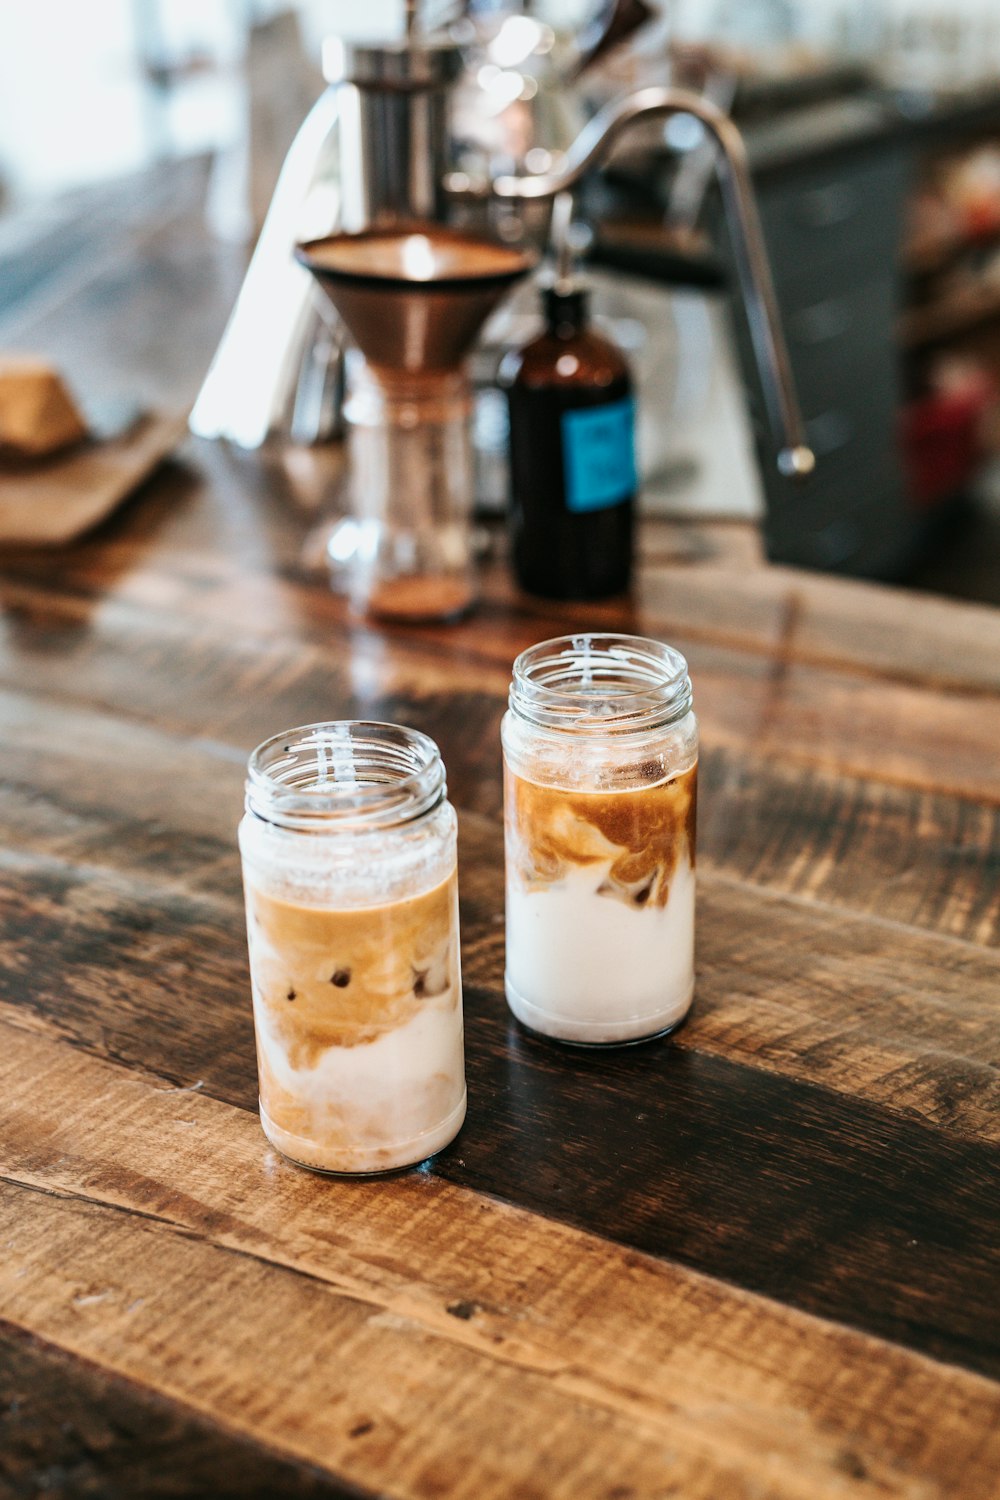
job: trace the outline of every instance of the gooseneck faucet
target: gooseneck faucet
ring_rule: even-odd
[[[417,0],[409,0],[407,38],[392,44],[326,41],[323,66],[330,84],[303,124],[287,158],[240,296],[190,418],[192,429],[205,437],[225,436],[245,447],[258,447],[271,433],[290,432],[299,442],[317,442],[328,438],[338,423],[342,329],[329,327],[326,311],[314,303],[309,275],[293,258],[297,241],[401,219],[446,222],[457,199],[541,200],[566,194],[590,167],[605,157],[616,139],[638,120],[683,113],[698,119],[718,145],[717,163],[739,280],[782,474],[803,479],[814,467],[797,402],[742,137],[729,117],[704,97],[674,88],[647,87],[604,109],[582,129],[556,173],[508,176],[459,189],[448,172],[450,149],[447,97],[461,70],[461,50],[451,36],[416,34]],[[560,209],[553,226],[566,225]]]
[[[718,145],[717,166],[725,214],[730,231],[738,275],[772,431],[779,446],[778,470],[788,478],[804,479],[815,469],[815,457],[806,439],[780,319],[742,136],[730,118],[702,96],[674,88],[649,87],[603,109],[585,126],[567,152],[564,166],[553,173],[499,176],[492,184],[494,195],[507,200],[539,200],[568,193],[590,168],[606,157],[615,141],[638,120],[685,113],[699,120]]]

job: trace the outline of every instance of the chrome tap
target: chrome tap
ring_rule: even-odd
[[[649,87],[605,108],[590,121],[570,148],[562,167],[554,173],[499,177],[491,184],[494,195],[506,200],[536,200],[568,194],[585,173],[607,156],[615,141],[638,120],[685,113],[700,121],[719,146],[717,162],[724,207],[732,238],[738,274],[772,431],[779,445],[778,468],[788,478],[805,478],[815,469],[815,457],[807,442],[781,323],[742,136],[730,117],[701,96],[677,89]]]

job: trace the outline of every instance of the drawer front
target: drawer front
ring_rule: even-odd
[[[859,441],[819,464],[813,477],[799,488],[784,484],[777,478],[765,481],[766,505],[764,531],[769,558],[808,567],[856,573],[878,574],[882,569],[876,559],[893,554],[896,543],[905,548],[913,526],[895,454],[881,441],[873,445]]]
[[[878,341],[892,336],[898,312],[898,286],[895,276],[890,272],[856,281],[847,290],[831,290],[820,282],[811,298],[800,295],[781,299],[782,318],[789,347],[798,356],[826,361],[837,360],[841,351],[851,348],[869,349]]]
[[[835,361],[803,361],[792,352],[793,371],[808,440],[817,457],[817,479],[829,472],[831,461],[860,447],[868,453],[882,449],[895,455],[897,451],[897,431],[900,402],[899,384],[892,350],[882,346],[863,351],[853,344]],[[746,393],[753,424],[763,433],[767,431],[766,414],[762,393],[754,378]]]
[[[762,476],[767,505],[769,556],[814,567],[853,570],[873,532],[873,515],[898,515],[902,504],[903,484],[897,440],[898,414],[897,382],[891,359],[883,359],[879,365],[860,372],[854,384],[835,383],[826,391],[804,389],[801,396],[807,437],[817,456],[816,471],[803,483],[791,483],[778,475],[774,462],[774,444],[764,422],[759,392],[755,392],[750,406],[762,456]]]
[[[782,306],[782,319],[801,406],[807,418],[844,404],[859,404],[863,408],[888,404],[894,410],[898,400],[897,359],[895,344],[896,299],[894,278],[885,276],[798,307]]]
[[[908,177],[904,157],[893,153],[870,160],[847,159],[807,174],[797,173],[764,186],[759,193],[759,203],[766,241],[779,294],[788,289],[808,288],[811,279],[832,291],[849,289],[860,272],[885,273],[895,265],[901,236],[902,206]]]
[[[806,566],[849,572],[878,572],[898,536],[901,546],[909,532],[897,436],[900,395],[895,337],[896,281],[891,265],[843,276],[840,267],[810,268],[809,279],[778,287],[781,313],[808,440],[817,455],[817,469],[804,484],[791,484],[776,473],[773,442],[764,417],[764,404],[753,360],[746,321],[739,304],[733,306],[733,320],[754,428],[758,431],[767,509],[765,528],[769,557]]]
[[[893,485],[900,477],[899,461],[891,429],[870,427],[866,429],[848,419],[848,435],[818,454],[816,469],[807,480],[800,482],[788,481],[778,473],[772,458],[768,460],[764,474],[764,484],[769,501],[782,509],[822,515],[837,514],[854,509],[858,497],[871,489],[882,490]],[[769,454],[773,452],[773,444],[766,442],[764,450]]]

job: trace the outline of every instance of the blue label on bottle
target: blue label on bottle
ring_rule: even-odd
[[[571,512],[580,513],[614,506],[622,503],[635,493],[637,486],[634,444],[634,401],[631,397],[601,407],[565,412],[562,417],[562,436],[566,505]]]

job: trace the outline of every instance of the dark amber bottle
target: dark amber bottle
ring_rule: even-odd
[[[550,598],[595,599],[625,590],[631,573],[636,482],[632,383],[627,364],[615,346],[588,326],[588,294],[578,287],[567,290],[555,286],[544,291],[545,331],[530,343],[505,357],[499,378],[507,393],[510,419],[511,481],[510,525],[513,563],[518,582],[528,591]]]

